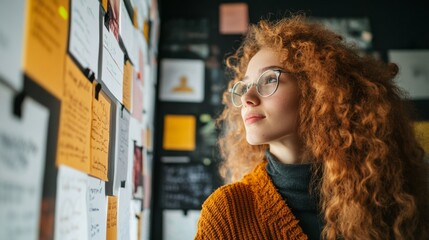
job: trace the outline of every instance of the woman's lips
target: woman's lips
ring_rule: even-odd
[[[248,114],[246,115],[245,116],[245,124],[251,124],[259,121],[265,118],[266,117],[260,114]]]

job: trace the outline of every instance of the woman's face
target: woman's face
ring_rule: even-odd
[[[249,144],[253,145],[270,144],[280,143],[286,139],[295,132],[296,126],[299,98],[297,82],[289,73],[280,73],[278,89],[273,95],[266,97],[261,97],[257,92],[254,84],[241,98],[243,104],[241,108],[241,113],[246,132],[246,138]],[[247,83],[256,82],[261,73],[269,69],[283,69],[280,60],[279,56],[275,51],[265,48],[255,54],[250,61],[243,81]]]

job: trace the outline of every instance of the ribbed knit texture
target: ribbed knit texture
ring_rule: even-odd
[[[266,160],[256,167],[254,171],[244,177],[241,181],[223,186],[218,189],[206,199],[202,207],[201,215],[198,224],[198,230],[194,239],[214,239],[218,240],[223,239],[282,239],[301,240],[308,239],[298,224],[297,220],[281,196],[277,191],[266,171]]]
[[[321,232],[323,228],[323,221],[317,206],[316,194],[311,195],[310,191],[311,169],[312,163],[300,164],[286,164],[281,162],[267,150],[266,157],[268,159],[268,163],[266,167],[268,175],[271,177],[273,183],[280,194],[285,200],[295,217],[299,220],[299,224],[310,240],[316,240],[321,239]]]

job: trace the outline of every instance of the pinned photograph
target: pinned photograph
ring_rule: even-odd
[[[202,102],[204,98],[204,63],[202,60],[192,59],[165,59],[161,61],[161,71],[160,96],[160,100],[164,101],[181,102]]]

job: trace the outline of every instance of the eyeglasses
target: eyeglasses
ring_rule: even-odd
[[[232,102],[235,107],[241,107],[243,104],[242,100],[242,96],[248,92],[250,88],[255,84],[257,92],[261,97],[268,97],[274,94],[278,88],[280,75],[286,71],[278,69],[269,69],[261,74],[256,82],[256,84],[253,82],[247,84],[242,81],[239,81],[233,85],[232,89],[228,90],[231,94],[231,98]]]

